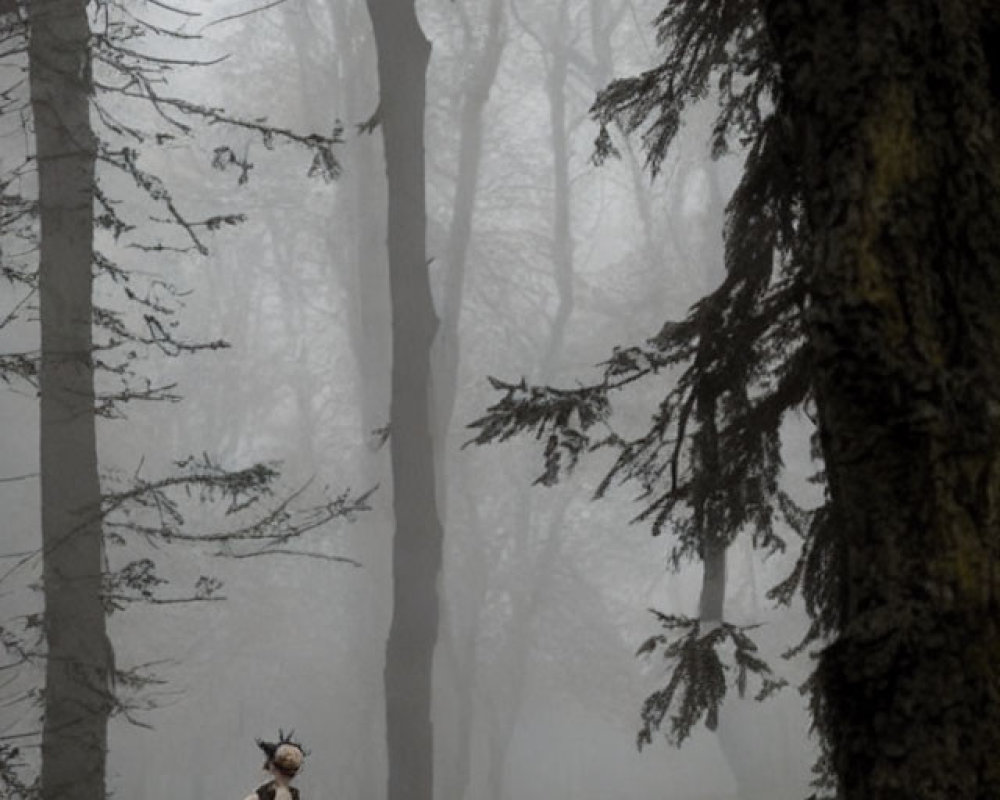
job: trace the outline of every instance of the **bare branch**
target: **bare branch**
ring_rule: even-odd
[[[220,18],[205,25],[201,30],[203,31],[210,27],[229,21],[245,17],[268,10],[286,2],[286,0],[271,0],[273,1],[262,6]]]
[[[335,556],[322,553],[302,551],[291,549],[268,549],[239,554],[220,551],[215,555],[239,559],[273,555],[286,555],[311,558],[346,564],[359,568],[363,566],[361,562],[351,558],[342,556]]]
[[[36,473],[28,473],[23,475],[0,478],[0,483],[10,483],[33,479],[39,477],[39,473],[35,472]],[[0,557],[11,557],[11,554],[2,554]]]

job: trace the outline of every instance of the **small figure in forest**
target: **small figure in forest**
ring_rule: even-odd
[[[295,787],[291,786],[291,782],[301,768],[306,753],[300,744],[292,740],[292,734],[286,735],[279,729],[279,738],[277,743],[268,742],[257,739],[257,744],[265,754],[263,769],[271,775],[272,779],[259,787],[244,800],[299,800],[299,790]]]

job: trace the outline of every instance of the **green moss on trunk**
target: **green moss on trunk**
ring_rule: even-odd
[[[839,635],[821,658],[822,719],[845,800],[985,800],[1000,796],[1000,642],[997,625],[1000,601],[1000,507],[997,495],[1000,458],[1000,311],[1000,187],[996,139],[1000,117],[982,31],[992,13],[986,0],[887,0],[862,6],[843,0],[769,0],[764,11],[782,68],[787,122],[795,131],[803,170],[810,291],[809,334],[817,365],[817,395],[843,579],[838,607]]]

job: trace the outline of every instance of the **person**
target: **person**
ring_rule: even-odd
[[[300,800],[299,790],[290,783],[297,774],[303,765],[305,752],[301,745],[279,730],[279,741],[274,743],[256,739],[258,745],[265,755],[263,769],[271,775],[271,780],[258,787],[255,792],[249,795],[245,800]]]

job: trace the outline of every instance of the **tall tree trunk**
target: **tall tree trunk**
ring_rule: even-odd
[[[389,453],[379,449],[383,441],[377,432],[388,424],[391,380],[391,308],[385,235],[387,221],[372,210],[386,207],[383,146],[379,136],[350,136],[345,143],[345,163],[350,165],[340,180],[339,204],[327,234],[328,253],[341,252],[339,279],[346,285],[351,301],[347,306],[347,327],[358,373],[356,396],[361,434],[370,452],[359,465],[362,486],[387,485],[386,474],[390,467]],[[356,731],[358,743],[352,774],[354,783],[347,790],[359,796],[379,796],[385,785],[385,708],[383,687],[371,684],[367,676],[384,670],[384,631],[391,611],[385,589],[390,583],[391,544],[379,533],[393,528],[391,494],[378,490],[372,498],[372,510],[357,523],[365,528],[356,542],[361,561],[368,565],[373,578],[365,588],[366,616],[364,646],[352,663],[352,673],[363,692],[361,716],[365,721],[363,728]],[[366,0],[333,0],[330,4],[334,37],[334,101],[349,130],[370,117],[378,104],[375,48]]]
[[[40,409],[40,446],[45,634],[47,644],[41,784],[43,800],[103,800],[112,661],[102,597],[103,551],[96,449],[92,330],[93,197],[96,144],[89,118],[91,82],[88,21],[82,0],[31,0],[29,57],[31,102],[36,131],[41,235],[39,286],[41,330]]]
[[[551,58],[547,67],[546,89],[549,101],[550,139],[553,150],[553,173],[554,189],[552,258],[554,262],[558,302],[548,348],[543,358],[544,363],[554,364],[556,355],[562,353],[568,323],[574,307],[574,247],[572,227],[569,166],[570,160],[570,133],[567,121],[567,99],[566,95],[571,43],[568,0],[560,0],[559,8],[551,29]]]
[[[425,76],[431,48],[420,27],[412,0],[368,0],[377,50],[380,91],[380,121],[384,137],[388,186],[388,245],[393,327],[393,355],[390,417],[393,484],[396,526],[393,550],[393,615],[387,644],[385,674],[389,771],[388,800],[430,800],[433,795],[433,730],[431,716],[431,685],[433,656],[438,628],[437,584],[442,554],[442,530],[437,511],[430,397],[430,351],[437,327],[427,270],[424,144]]]
[[[348,329],[358,371],[357,399],[362,434],[371,454],[363,460],[361,478],[366,486],[385,484],[390,464],[389,454],[378,449],[382,437],[375,432],[388,424],[391,377],[391,309],[385,236],[387,221],[372,211],[387,206],[382,142],[374,135],[348,137],[344,161],[350,165],[341,178],[343,203],[334,217],[340,222],[328,230],[329,252],[344,252],[347,263],[341,275],[353,299],[348,305]],[[384,670],[384,642],[381,636],[389,616],[389,599],[383,594],[390,581],[390,545],[379,532],[393,528],[391,498],[381,490],[372,497],[372,509],[359,524],[364,525],[364,534],[357,538],[362,560],[374,574],[366,592],[370,635],[363,652],[369,657],[357,659],[353,667],[364,692],[362,717],[366,720],[364,729],[357,731],[359,739],[355,790],[356,796],[380,797],[385,785],[385,708],[383,687],[373,686],[366,676]],[[378,103],[375,49],[369,15],[364,0],[331,0],[339,85],[336,107],[351,128],[371,116]]]
[[[572,495],[564,490],[553,508],[537,553],[532,552],[532,536],[540,526],[530,495],[523,502],[524,511],[518,516],[525,521],[514,529],[523,533],[518,542],[521,553],[515,568],[530,589],[511,593],[509,619],[503,630],[502,643],[498,646],[495,670],[484,669],[478,693],[485,696],[488,749],[486,800],[502,800],[507,791],[503,780],[510,746],[523,707],[524,691],[529,673],[529,663],[534,643],[533,624],[543,603],[551,592],[551,576],[563,557],[563,527]]]
[[[350,242],[349,252],[354,268],[346,278],[357,301],[349,305],[349,329],[360,372],[361,421],[366,438],[387,424],[392,325],[385,235],[387,221],[372,214],[372,209],[382,208],[387,204],[386,187],[379,174],[384,169],[382,144],[373,136],[357,136],[346,142],[351,167],[343,176],[345,202],[337,216],[342,222],[340,229],[330,230],[330,249],[342,248],[345,240]],[[364,2],[350,3],[334,0],[332,5],[341,84],[340,102],[349,125],[357,125],[371,116],[377,104],[378,88],[367,68],[376,66],[371,31],[362,29],[369,24]]]
[[[437,433],[442,437],[447,435],[456,402],[460,359],[459,327],[466,274],[466,267],[478,191],[484,131],[483,117],[498,70],[506,39],[504,32],[504,0],[490,0],[486,35],[462,92],[458,154],[458,168],[449,234],[445,252],[447,273],[442,306],[441,327],[435,346],[437,352],[436,395]],[[470,41],[468,49],[473,50],[475,45]]]
[[[505,0],[490,0],[486,15],[486,31],[480,43],[467,26],[464,51],[472,67],[462,86],[459,122],[458,166],[445,259],[446,274],[441,307],[441,326],[434,344],[434,392],[435,434],[437,445],[438,502],[449,540],[466,549],[462,569],[455,574],[476,597],[459,610],[457,601],[442,604],[440,666],[438,681],[447,683],[453,706],[447,710],[441,737],[445,757],[439,760],[439,796],[462,800],[470,779],[477,627],[462,620],[478,613],[488,585],[485,579],[469,583],[470,573],[486,576],[486,545],[473,493],[467,489],[469,476],[460,470],[453,476],[448,469],[451,450],[448,438],[458,396],[462,352],[459,333],[471,240],[480,179],[484,133],[484,116],[505,45]]]
[[[702,477],[695,482],[692,501],[694,518],[700,542],[699,554],[703,567],[702,584],[699,598],[698,615],[703,636],[723,622],[726,593],[726,565],[729,542],[725,531],[722,507],[728,500],[723,494],[725,490],[718,483],[722,456],[719,446],[718,415],[719,396],[712,387],[702,391],[696,402],[696,412],[699,428],[695,438],[694,457],[699,462],[697,468]],[[710,309],[704,312],[706,320],[702,323],[708,331],[715,327],[715,316]]]
[[[696,402],[696,413],[699,425],[695,457],[701,462],[698,471],[705,477],[694,493],[693,503],[701,545],[700,557],[704,566],[698,614],[703,626],[723,622],[727,584],[727,555],[733,532],[723,530],[725,523],[724,507],[735,501],[724,496],[726,492],[721,467],[724,454],[720,452],[719,420],[720,388],[715,380],[707,379]],[[709,196],[701,229],[701,240],[695,260],[702,268],[706,284],[725,269],[725,252],[722,226],[725,204],[717,169],[710,165],[708,177]],[[698,357],[711,362],[712,334],[719,324],[718,315],[709,305],[702,312],[702,323],[705,334],[700,338]]]
[[[763,5],[787,93],[778,100],[793,132],[803,179],[810,269],[809,333],[817,371],[817,397],[831,502],[831,556],[841,579],[832,614],[837,639],[822,655],[819,671],[823,723],[845,800],[983,800],[1000,797],[1000,374],[1000,321],[997,304],[1000,254],[1000,10],[994,0],[890,0],[861,4],[844,0],[770,0]]]

